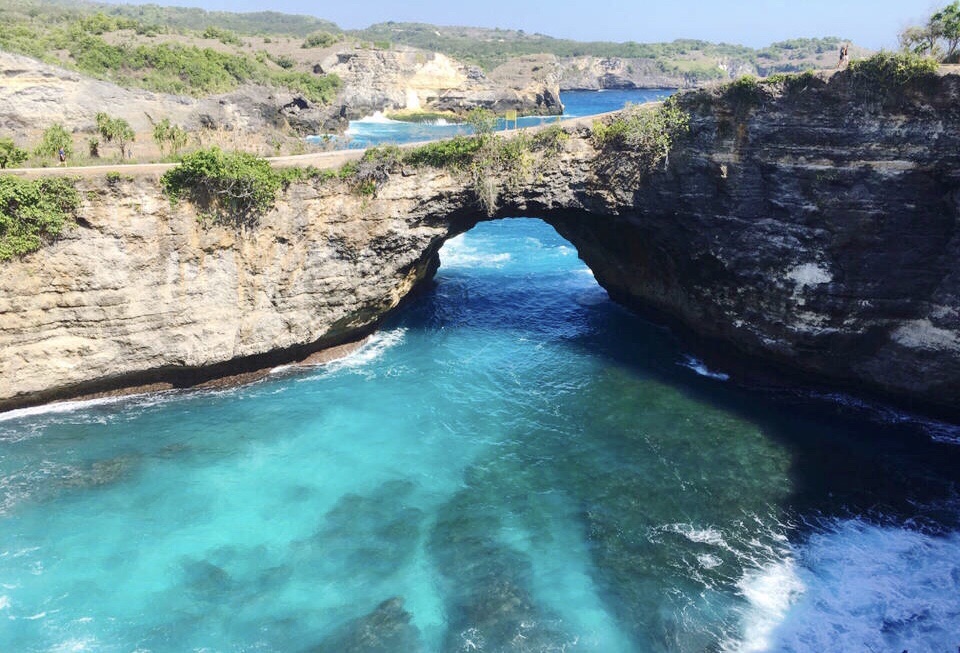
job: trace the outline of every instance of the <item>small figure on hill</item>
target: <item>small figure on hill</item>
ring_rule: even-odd
[[[845,44],[841,46],[839,60],[837,70],[845,68],[849,62],[849,44]]]
[[[66,153],[65,148],[61,147],[58,149],[58,153],[59,161],[61,166],[65,166],[66,158]]]

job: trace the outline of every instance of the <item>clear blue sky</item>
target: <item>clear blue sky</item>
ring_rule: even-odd
[[[264,0],[151,0],[157,4],[173,4],[231,11],[254,11],[267,9],[318,16],[335,22],[343,28],[359,28],[387,20],[427,22],[436,24],[510,28],[581,40],[639,41],[643,42],[690,38],[738,43],[757,47],[788,38],[814,36],[839,36],[873,49],[897,47],[896,35],[904,26],[921,22],[947,0],[736,0],[725,2],[710,0],[604,0],[537,2],[509,0],[486,0],[479,2],[451,0],[375,0],[320,2],[309,0],[287,0],[277,3]]]

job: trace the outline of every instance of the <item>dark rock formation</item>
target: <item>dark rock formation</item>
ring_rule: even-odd
[[[596,168],[601,187],[616,189],[619,215],[591,221],[566,217],[554,223],[575,244],[601,284],[622,302],[666,313],[700,336],[735,345],[740,352],[856,388],[870,387],[887,393],[947,407],[960,407],[960,108],[957,76],[932,76],[891,92],[861,85],[849,74],[783,89],[761,86],[746,94],[703,92],[687,96],[682,103],[693,115],[691,135],[671,155],[669,167],[634,184],[603,163]]]
[[[416,652],[422,650],[419,641],[419,631],[411,622],[412,616],[403,606],[403,598],[395,597],[384,601],[374,610],[368,614],[351,621],[341,627],[317,646],[309,649],[309,653],[394,653],[402,651]]]
[[[545,218],[574,244],[599,281],[620,302],[664,316],[698,337],[723,343],[725,349],[824,381],[949,411],[960,407],[960,76],[949,74],[899,84],[865,83],[849,72],[780,85],[741,85],[729,91],[701,91],[683,96],[680,104],[691,115],[691,132],[672,149],[667,164],[645,171],[636,152],[597,152],[586,129],[577,130],[558,152],[541,151],[526,178],[504,173],[491,217],[525,215]],[[348,184],[336,180],[295,183],[256,229],[243,232],[199,225],[189,204],[172,208],[149,177],[114,187],[88,181],[82,225],[56,244],[5,266],[0,279],[0,406],[6,408],[90,390],[173,377],[182,380],[198,370],[277,359],[348,339],[372,325],[436,269],[436,254],[445,239],[485,219],[467,175],[426,168],[394,170],[372,198],[358,197]]]

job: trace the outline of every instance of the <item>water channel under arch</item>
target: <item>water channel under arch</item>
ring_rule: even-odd
[[[960,542],[956,488],[960,451],[948,432],[820,398],[737,386],[688,357],[671,335],[611,302],[568,243],[538,219],[487,221],[444,245],[436,282],[397,313],[362,349],[341,361],[306,370],[281,369],[262,382],[230,390],[170,393],[97,403],[68,410],[27,410],[0,419],[0,650],[178,651],[503,650],[529,651],[850,650],[867,644],[877,650],[950,650],[960,618]]]

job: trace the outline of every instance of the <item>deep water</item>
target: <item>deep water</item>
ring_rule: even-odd
[[[399,312],[360,351],[341,361],[306,370],[279,370],[265,381],[226,391],[176,392],[0,415],[0,651],[205,652],[276,651],[591,651],[607,653],[681,651],[955,651],[960,643],[960,451],[951,428],[809,392],[742,388],[687,356],[670,334],[613,305],[569,245],[540,220],[487,222],[446,244],[436,283]]]

